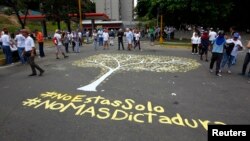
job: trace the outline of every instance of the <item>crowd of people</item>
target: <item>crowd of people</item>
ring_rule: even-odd
[[[4,28],[1,34],[1,42],[3,50],[3,52],[5,56],[6,64],[13,64],[13,54],[14,52],[18,52],[19,57],[22,64],[25,64],[26,62],[30,65],[32,72],[29,76],[36,76],[37,74],[36,70],[40,71],[39,76],[42,76],[45,71],[39,65],[35,63],[36,50],[34,40],[28,31],[28,30],[23,29],[18,31],[16,34],[16,35],[13,33],[9,34],[8,30],[5,28]],[[40,56],[43,57],[44,57],[43,44],[39,44],[42,42],[43,42],[43,36],[36,32],[37,35],[36,36],[39,40],[38,42],[39,46]]]
[[[192,48],[192,54],[196,54],[199,55],[200,60],[204,60],[209,63],[208,53],[210,50],[212,54],[209,67],[212,73],[215,62],[216,64],[215,74],[220,77],[224,71],[225,66],[227,65],[227,73],[232,73],[231,67],[236,63],[237,57],[238,52],[244,48],[241,41],[241,37],[239,33],[232,27],[230,30],[230,34],[225,34],[225,32],[221,30],[219,31],[214,31],[213,28],[209,28],[209,30],[198,30],[196,27],[194,30],[191,38]],[[13,64],[13,53],[16,52],[22,64],[29,63],[33,73],[29,76],[33,76],[37,74],[35,68],[40,71],[40,75],[44,74],[44,70],[37,65],[34,60],[36,54],[35,41],[37,42],[38,46],[39,53],[39,57],[41,58],[45,57],[44,46],[44,38],[42,32],[35,30],[32,34],[26,30],[19,30],[16,34],[12,33],[10,35],[8,31],[5,27],[1,33],[0,40],[0,45],[2,46],[6,61],[6,64]],[[110,46],[114,46],[114,39],[117,37],[118,44],[117,49],[120,50],[125,50],[125,49],[129,51],[134,50],[138,47],[141,52],[142,50],[140,42],[142,35],[141,30],[126,28],[125,31],[122,28],[117,31],[112,29],[111,30],[107,29],[99,28],[90,32],[88,29],[85,33],[86,41],[87,44],[91,42],[90,39],[92,39],[93,47],[95,51],[101,48],[108,51]],[[69,32],[56,29],[52,39],[54,44],[55,48],[56,59],[60,59],[59,55],[62,54],[63,58],[68,58],[68,54],[67,56],[66,53],[70,53],[69,48],[72,47],[72,52],[79,53],[84,39],[81,31],[79,30]],[[243,66],[240,75],[246,75],[247,66],[250,61],[250,41],[247,46],[244,47],[248,50],[244,60]],[[147,32],[150,38],[151,46],[154,41],[155,32],[156,33],[154,28],[149,28]],[[170,26],[167,30],[173,31]],[[250,68],[247,75],[250,77]],[[29,39],[28,43],[25,42]],[[125,38],[125,44],[123,39]],[[29,52],[27,56],[27,52]]]
[[[203,60],[203,55],[205,55],[205,61],[209,62],[208,57],[208,51],[211,51],[212,54],[209,69],[210,67],[210,72],[213,72],[213,67],[215,62],[216,62],[216,66],[215,73],[217,76],[222,76],[222,72],[225,72],[225,67],[227,64],[227,70],[226,72],[230,74],[232,73],[231,67],[236,64],[237,56],[238,52],[246,48],[247,52],[244,61],[241,73],[238,74],[245,76],[247,67],[250,61],[250,40],[248,43],[245,47],[243,46],[239,32],[236,32],[235,28],[231,26],[229,34],[224,34],[226,33],[222,30],[217,31],[217,32],[212,29],[214,28],[210,28],[210,30],[204,30],[200,31],[195,28],[193,34],[191,38],[192,48],[192,54],[196,54],[200,56],[200,60]],[[250,68],[248,72],[248,77],[250,77]]]

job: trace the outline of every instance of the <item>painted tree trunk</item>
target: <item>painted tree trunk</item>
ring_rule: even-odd
[[[97,86],[101,83],[109,76],[117,69],[110,69],[110,70],[98,79],[93,82],[92,83],[82,87],[78,88],[77,89],[77,90],[88,91],[92,91],[96,92],[97,90],[96,91]]]

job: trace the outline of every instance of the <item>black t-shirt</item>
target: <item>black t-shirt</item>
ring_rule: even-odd
[[[124,33],[119,31],[117,35],[118,39],[123,39]]]

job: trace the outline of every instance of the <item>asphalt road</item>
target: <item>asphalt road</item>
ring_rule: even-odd
[[[79,54],[69,53],[69,58],[57,60],[54,54],[54,48],[45,48],[46,57],[41,59],[37,57],[36,61],[45,71],[43,76],[28,77],[31,71],[29,65],[21,65],[17,63],[14,65],[0,68],[0,140],[3,141],[143,141],[161,141],[165,140],[172,141],[207,141],[207,124],[250,124],[250,98],[248,78],[236,75],[241,70],[244,53],[240,53],[238,61],[232,70],[232,74],[223,73],[223,77],[217,77],[214,73],[210,73],[208,69],[209,63],[204,61],[200,61],[198,55],[191,55],[191,51],[184,49],[174,49],[161,47],[158,45],[150,46],[148,42],[142,42],[143,51],[120,51],[114,46],[107,50],[100,49],[96,51],[89,45],[84,45]],[[96,80],[107,72],[97,67],[80,67],[73,65],[77,60],[83,60],[94,55],[101,56],[96,63],[103,64],[113,64],[109,62],[102,61],[102,55],[117,55],[115,54],[135,55],[159,57],[173,56],[194,59],[200,64],[199,67],[186,72],[146,71],[123,71],[115,72],[110,75],[96,87],[97,92],[76,90],[77,88],[85,86]],[[163,70],[159,66],[155,70]]]

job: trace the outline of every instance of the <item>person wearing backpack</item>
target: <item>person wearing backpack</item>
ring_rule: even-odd
[[[59,59],[58,55],[60,51],[64,57],[65,58],[69,57],[67,56],[66,56],[62,48],[63,44],[62,45],[62,40],[63,40],[60,34],[60,32],[57,28],[56,30],[53,38],[54,45],[55,43],[56,51],[56,59]]]
[[[213,71],[213,67],[215,62],[216,62],[216,73],[214,73],[218,76],[222,76],[219,71],[220,70],[220,66],[223,54],[223,49],[226,42],[226,40],[224,36],[224,31],[219,31],[218,33],[218,37],[216,37],[216,39],[214,41],[212,51],[212,55],[210,65],[210,70],[211,74]]]
[[[243,47],[242,43],[239,39],[240,36],[239,33],[238,34],[237,32],[233,34],[233,38],[227,40],[226,43],[229,44],[235,43],[234,44],[234,45],[232,49],[231,48],[231,52],[229,51],[225,51],[224,56],[223,54],[223,59],[221,65],[221,70],[219,71],[223,71],[222,70],[226,64],[227,62],[228,66],[228,71],[227,71],[230,75],[231,73],[231,71],[232,61],[236,58],[238,51],[242,49]]]

